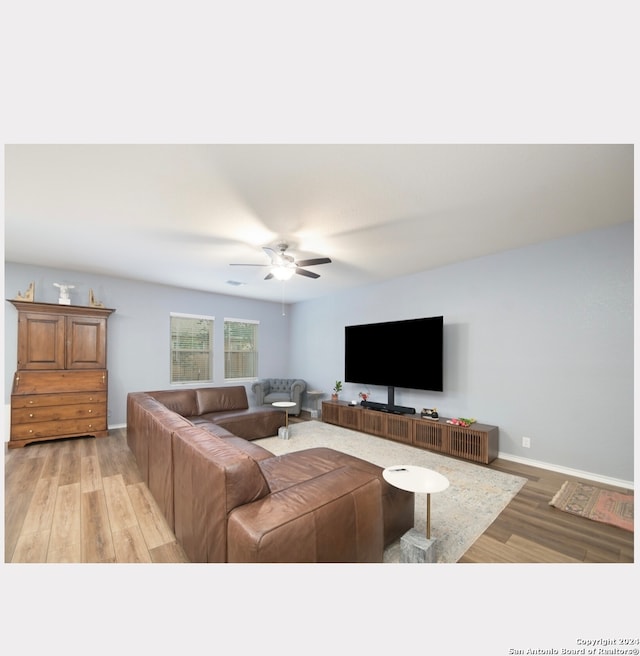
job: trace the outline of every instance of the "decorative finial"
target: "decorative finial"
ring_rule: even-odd
[[[104,308],[105,307],[103,303],[96,300],[94,294],[93,289],[90,288],[89,293],[89,306],[92,307]]]
[[[23,296],[19,290],[14,300],[33,302],[34,300],[34,295],[35,283],[31,282],[24,295]]]

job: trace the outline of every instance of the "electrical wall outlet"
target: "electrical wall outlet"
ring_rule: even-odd
[[[526,448],[530,448],[531,445],[529,437],[522,437],[522,446]]]

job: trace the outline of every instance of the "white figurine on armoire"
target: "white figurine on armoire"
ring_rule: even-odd
[[[69,289],[75,288],[75,286],[61,283],[53,283],[53,285],[60,289],[58,303],[64,305],[70,305],[71,303],[69,293]]]

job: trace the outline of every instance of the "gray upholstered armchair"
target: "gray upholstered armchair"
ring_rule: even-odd
[[[296,406],[288,409],[288,414],[298,416],[301,410],[301,400],[302,394],[306,388],[306,382],[302,380],[296,379],[266,378],[257,381],[252,384],[251,388],[256,397],[256,402],[258,406],[263,405],[270,405],[274,402],[281,401],[288,401],[295,402]]]

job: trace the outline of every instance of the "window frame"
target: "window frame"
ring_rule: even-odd
[[[215,333],[215,316],[174,312],[169,312],[169,339],[170,343],[169,348],[169,384],[172,386],[187,386],[195,384],[209,384],[214,383],[215,345],[214,341]],[[209,355],[208,359],[209,373],[209,377],[204,379],[182,380],[173,381],[174,369],[173,363],[174,353],[178,350],[174,349],[172,322],[173,318],[190,319],[197,320],[210,321],[211,325],[209,337]]]
[[[261,321],[254,319],[246,319],[231,317],[223,317],[223,374],[225,382],[239,382],[237,383],[256,381],[259,377],[258,373],[259,361],[259,333],[258,328]],[[227,334],[226,327],[228,323],[234,323],[251,324],[255,325],[255,329],[253,342],[254,372],[254,376],[231,377],[227,377],[227,354],[234,351],[227,351]]]

